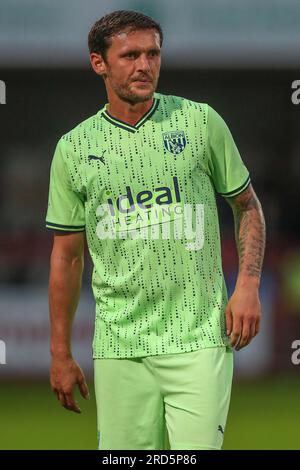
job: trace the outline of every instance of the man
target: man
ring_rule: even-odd
[[[83,396],[88,397],[88,389],[81,369],[72,357],[70,339],[72,322],[80,294],[85,234],[94,266],[92,285],[96,303],[96,317],[93,351],[98,419],[99,449],[221,449],[231,393],[234,346],[238,350],[246,346],[258,332],[260,320],[259,286],[265,243],[265,227],[261,206],[250,183],[249,173],[242,161],[229,130],[222,118],[209,105],[156,92],[161,62],[162,31],[157,23],[143,14],[131,11],[116,11],[97,21],[89,33],[90,60],[93,70],[104,79],[109,102],[95,114],[61,137],[57,145],[51,168],[47,227],[55,230],[50,272],[49,295],[51,323],[51,385],[62,405],[69,410],[81,412],[73,396],[74,385],[78,385]],[[234,213],[239,261],[239,271],[234,293],[228,302],[222,268],[219,231],[215,192],[225,197]]]

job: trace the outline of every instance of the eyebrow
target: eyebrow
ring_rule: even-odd
[[[128,49],[128,50],[121,53],[121,54],[119,55],[124,56],[131,53],[135,53],[140,54],[138,53],[145,52],[143,51],[145,50],[140,51],[142,50],[134,49]],[[152,48],[150,49],[145,51],[146,52],[155,52],[160,53],[160,49],[158,48]]]

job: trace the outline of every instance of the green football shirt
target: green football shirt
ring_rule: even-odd
[[[227,293],[222,268],[218,215],[216,203],[216,192],[224,196],[236,196],[250,184],[249,173],[242,160],[227,125],[212,107],[180,97],[155,93],[152,108],[133,126],[114,118],[107,110],[107,104],[98,112],[61,137],[56,148],[51,167],[48,210],[46,226],[50,229],[68,231],[85,231],[88,246],[94,266],[92,284],[96,305],[96,312],[93,351],[93,358],[125,358],[184,352],[230,344],[225,331],[225,309],[227,302]]]

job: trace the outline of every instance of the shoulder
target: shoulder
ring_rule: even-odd
[[[201,113],[206,116],[207,116],[209,106],[208,103],[195,101],[181,96],[165,94],[161,93],[155,93],[155,96],[159,99],[163,106],[170,109],[177,110],[187,111],[191,113]]]
[[[180,96],[175,95],[161,94],[156,93],[157,96],[167,108],[176,110],[177,109],[182,111],[191,115],[193,114],[199,118],[200,114],[204,121],[204,124],[208,123],[213,125],[214,124],[224,124],[224,120],[220,114],[209,104],[207,102],[203,102],[197,101]]]
[[[67,132],[60,136],[57,141],[56,148],[56,152],[60,154],[63,160],[68,164],[76,164],[76,162],[80,163],[83,159],[85,154],[85,148],[88,152],[90,145],[93,138],[93,133],[99,129],[99,117],[97,113],[93,115],[80,122],[75,126]]]
[[[71,143],[75,144],[80,142],[88,137],[89,137],[91,131],[97,127],[98,117],[98,112],[82,121],[75,126],[60,137],[59,142],[66,146]]]

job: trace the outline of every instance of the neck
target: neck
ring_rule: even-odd
[[[132,103],[126,102],[122,100],[117,96],[111,97],[108,95],[109,104],[106,110],[114,117],[131,125],[135,125],[139,121],[143,115],[145,115],[152,105],[154,100],[153,96],[148,100],[143,102],[137,103]]]

